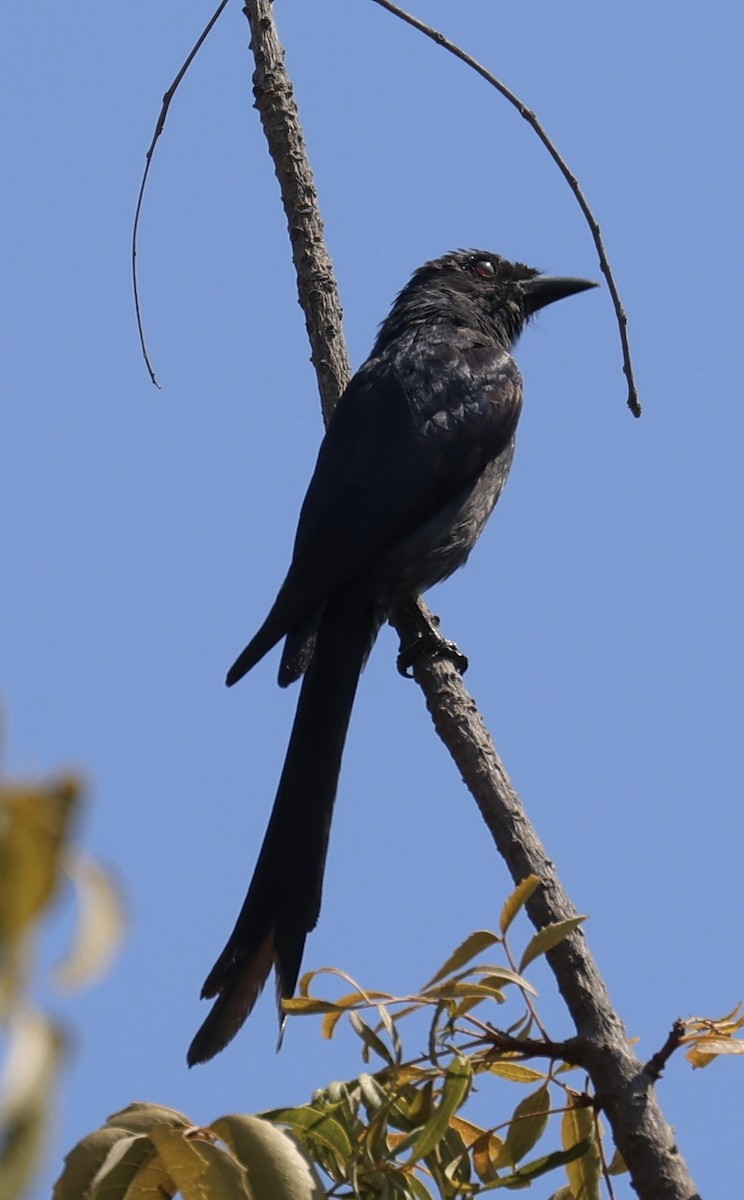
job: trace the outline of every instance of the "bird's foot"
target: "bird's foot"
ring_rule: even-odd
[[[439,629],[440,621],[438,617],[428,612],[418,597],[411,601],[397,606],[394,615],[395,622],[401,635],[400,647],[397,659],[397,669],[406,678],[413,678],[413,665],[416,659],[425,656],[441,656],[449,658],[461,675],[468,669],[468,660],[455,643],[443,637]]]

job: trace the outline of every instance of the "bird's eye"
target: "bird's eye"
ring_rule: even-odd
[[[472,265],[473,272],[480,277],[485,278],[493,278],[495,275],[495,267],[492,261],[488,259],[477,259]]]

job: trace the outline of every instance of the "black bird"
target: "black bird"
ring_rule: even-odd
[[[301,512],[290,570],[264,623],[227,673],[227,685],[237,683],[281,638],[286,638],[279,669],[281,687],[305,675],[274,806],[249,890],[228,942],[204,984],[201,997],[217,999],[188,1050],[189,1066],[212,1058],[233,1038],[252,1009],[273,966],[278,1001],[294,994],[306,937],[318,920],[329,832],[344,744],[359,675],[380,627],[397,603],[413,598],[464,564],[499,496],[511,466],[522,399],[522,379],[510,352],[528,319],[546,305],[596,285],[583,279],[549,277],[484,250],[452,252],[417,269],[382,325],[371,354],[349,383],[330,421]]]

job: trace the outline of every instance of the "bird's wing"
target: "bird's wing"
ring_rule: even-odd
[[[518,369],[510,355],[471,331],[446,328],[440,332],[425,328],[397,355],[370,359],[354,377],[339,402],[324,439],[300,515],[291,567],[266,621],[231,670],[229,681],[234,682],[262,657],[285,633],[311,623],[330,595],[383,550],[430,519],[510,444],[520,411],[522,388]]]

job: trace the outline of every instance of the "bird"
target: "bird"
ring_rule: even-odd
[[[204,984],[201,996],[215,1002],[187,1051],[188,1066],[210,1060],[232,1040],[249,1015],[272,969],[276,972],[277,1005],[294,994],[307,935],[317,924],[330,828],[345,740],[359,677],[380,628],[397,605],[410,602],[465,563],[501,493],[511,467],[523,395],[522,379],[511,352],[529,319],[549,304],[598,285],[586,279],[550,276],[486,250],[456,250],[420,266],[396,298],[369,355],[341,395],[324,436],[300,514],[290,567],[268,616],[227,673],[226,683],[232,687],[284,638],[277,682],[284,687],[302,677],[302,686],[274,805],[250,886],[232,933]]]

